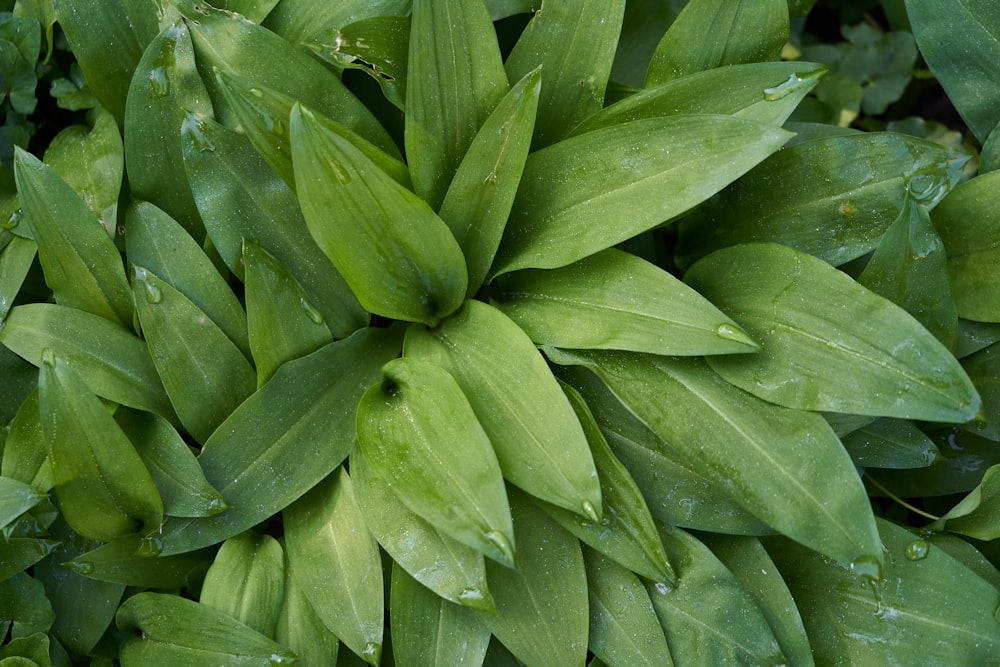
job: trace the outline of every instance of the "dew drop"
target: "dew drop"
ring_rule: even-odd
[[[285,128],[283,122],[279,119],[275,118],[269,114],[263,112],[262,116],[266,129],[273,134],[277,136],[283,136],[285,133]]]
[[[504,534],[498,531],[489,531],[485,536],[488,541],[499,549],[508,563],[514,564],[514,553],[511,543]]]
[[[148,536],[141,539],[139,545],[134,554],[136,557],[154,557],[159,555],[163,549],[163,541],[157,536]]]
[[[665,582],[658,582],[654,584],[658,593],[662,595],[667,595],[673,592],[674,589]]]
[[[142,280],[146,297],[148,303],[153,304],[159,304],[162,300],[162,291],[155,285],[147,281],[143,281]]]
[[[717,336],[723,339],[748,345],[758,349],[759,346],[747,333],[735,325],[724,323],[717,326],[715,332]]]
[[[300,298],[300,305],[301,307],[312,322],[318,325],[323,325],[324,320],[321,314],[311,302],[305,297]]]
[[[298,659],[297,655],[291,652],[279,654],[275,653],[270,656],[269,659],[270,664],[275,665],[288,665],[296,663]]]
[[[182,135],[195,149],[201,152],[210,152],[215,151],[216,147],[214,143],[205,131],[204,117],[199,114],[188,114],[185,118],[182,125]]]
[[[249,93],[255,97],[260,98],[264,97],[263,96],[263,92],[258,88],[250,88]]]
[[[87,575],[93,572],[94,568],[93,563],[84,561],[74,560],[62,564],[77,574],[83,575]]]
[[[850,565],[851,571],[872,582],[876,582],[882,580],[882,566],[880,561],[876,557],[868,555],[864,555],[855,559]]]
[[[804,79],[793,73],[789,77],[785,82],[773,87],[764,89],[764,99],[768,101],[776,101],[784,98],[796,91],[800,86]]]
[[[361,652],[360,657],[366,662],[372,665],[378,665],[380,660],[381,652],[381,645],[369,641]]]
[[[170,91],[170,81],[168,68],[164,66],[155,67],[150,71],[149,78],[154,96],[161,98],[167,96]]]
[[[19,225],[21,221],[23,216],[22,209],[19,208],[12,213],[6,222],[3,223],[3,228],[7,230],[11,230],[15,228]]]
[[[593,523],[601,523],[601,517],[592,503],[585,499],[582,503],[582,511]]]
[[[209,503],[207,512],[209,516],[214,516],[227,511],[232,507],[224,498],[214,498]]]
[[[47,347],[42,350],[41,357],[42,364],[50,368],[55,368],[56,364],[56,357],[54,353],[50,348]]]
[[[915,561],[922,560],[928,556],[930,548],[930,544],[925,540],[920,539],[912,542],[905,547],[905,556],[908,560]]]

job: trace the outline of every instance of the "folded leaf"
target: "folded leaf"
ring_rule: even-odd
[[[205,576],[199,598],[201,604],[218,611],[244,624],[265,636],[273,638],[284,594],[285,564],[283,550],[277,540],[269,535],[258,535],[252,532],[246,532],[227,540],[222,544]]]
[[[715,252],[688,270],[685,280],[743,326],[762,346],[760,354],[709,358],[709,365],[728,381],[765,400],[792,408],[962,423],[975,417],[982,403],[970,380],[949,351],[911,316],[896,305],[858,285],[845,274],[814,257],[780,244],[742,244]]]

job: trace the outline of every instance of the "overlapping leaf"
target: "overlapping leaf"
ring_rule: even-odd
[[[215,556],[214,561],[206,573],[199,598],[201,604],[221,612],[255,630],[266,637],[273,637],[284,595],[285,565],[284,553],[279,543],[269,535],[257,535],[251,532],[246,532],[225,541]]]

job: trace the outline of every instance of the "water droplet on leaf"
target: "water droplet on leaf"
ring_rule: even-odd
[[[324,320],[321,314],[311,302],[305,297],[300,298],[300,305],[311,321],[318,325],[323,325]]]
[[[213,498],[208,505],[208,516],[214,516],[230,510],[232,506],[223,498]]]
[[[205,130],[205,118],[199,114],[189,113],[185,118],[182,125],[182,134],[185,140],[189,142],[197,150],[201,152],[210,152],[216,149],[215,143],[211,140]]]
[[[805,80],[793,72],[785,82],[773,87],[764,89],[764,99],[768,101],[776,101],[784,98],[796,91]]]
[[[162,291],[155,285],[147,281],[143,281],[147,302],[151,304],[159,304],[162,300]]]
[[[73,560],[63,564],[65,566],[74,572],[81,575],[87,575],[93,572],[94,566],[91,562]]]
[[[583,512],[589,519],[595,523],[601,523],[601,518],[596,509],[594,505],[588,500],[584,500],[582,504],[582,508]]]
[[[7,230],[11,230],[17,227],[20,223],[23,216],[22,209],[19,208],[12,213],[7,221],[3,224],[3,228]]]
[[[905,552],[905,556],[908,560],[915,561],[925,559],[929,553],[930,545],[926,540],[916,540],[907,545]]]
[[[718,326],[715,331],[716,335],[723,339],[745,344],[756,348],[760,347],[747,333],[735,325],[724,323]]]
[[[851,571],[870,581],[880,581],[882,577],[882,566],[880,560],[873,556],[865,555],[857,558],[850,565]]]
[[[291,652],[287,653],[279,654],[272,654],[269,658],[269,662],[274,665],[285,665],[297,663],[298,656]]]
[[[148,536],[140,540],[139,545],[134,554],[136,557],[154,557],[159,555],[163,549],[163,540],[156,536]]]
[[[155,96],[161,98],[167,96],[170,91],[170,81],[168,68],[164,66],[155,67],[150,71],[149,80],[152,87],[152,91]]]
[[[514,553],[513,548],[510,542],[504,534],[498,531],[489,531],[485,536],[487,540],[499,549],[505,558],[510,564],[514,564]]]
[[[54,353],[50,348],[47,347],[42,349],[41,358],[42,364],[50,368],[55,368],[56,362],[56,357]]]

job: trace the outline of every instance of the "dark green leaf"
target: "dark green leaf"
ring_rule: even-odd
[[[41,633],[35,633],[24,637],[14,639],[0,647],[0,664],[4,667],[51,667],[50,642],[48,635]]]
[[[946,529],[982,540],[992,540],[1000,537],[1000,526],[996,520],[997,514],[1000,509],[1000,466],[993,466],[986,472],[980,485],[954,507],[941,519]]]
[[[958,337],[955,350],[955,356],[960,359],[975,353],[1000,341],[1000,323],[984,323],[959,318],[958,327]]]
[[[0,541],[0,582],[4,582],[47,557],[60,544],[56,540],[13,537]]]
[[[343,0],[333,3],[323,0],[300,0],[296,2],[280,2],[270,14],[265,22],[265,27],[275,32],[294,44],[308,41],[321,32],[338,29],[354,21],[373,16],[396,15],[405,15],[409,8],[410,0]]]
[[[977,421],[964,427],[984,437],[1000,443],[1000,345],[994,344],[963,359],[962,365],[982,397],[983,403],[983,413],[977,416]]]
[[[918,468],[930,465],[939,457],[938,452],[933,442],[911,422],[904,420],[880,418],[841,437],[842,442],[856,465],[860,467],[891,468]]]
[[[285,567],[284,551],[278,541],[269,535],[258,535],[249,531],[228,539],[221,546],[205,576],[199,599],[201,604],[216,610],[242,623],[267,637],[273,638],[277,624],[284,595]]]
[[[8,635],[13,639],[24,638],[36,633],[48,632],[53,620],[52,607],[46,597],[42,583],[23,572],[18,573],[0,583],[0,600],[5,601],[0,606],[0,631],[6,639]]]
[[[125,537],[102,545],[94,549],[75,556],[61,565],[88,579],[131,586],[162,589],[191,588],[199,585],[212,562],[213,550],[207,549],[171,556],[160,557],[155,555],[155,536],[151,538]]]
[[[34,390],[22,404],[8,427],[2,453],[2,466],[0,472],[3,476],[18,480],[40,491],[47,492],[53,485],[47,445],[44,438],[39,409],[38,392]]]
[[[4,529],[21,515],[36,505],[44,498],[45,494],[37,491],[27,484],[16,479],[0,475],[0,530]]]
[[[0,252],[0,329],[23,284],[37,253],[37,245],[33,240],[15,236],[10,241]]]
[[[1000,464],[1000,450],[996,442],[957,428],[953,428],[933,433],[933,440],[938,449],[940,455],[931,465],[911,470],[871,469],[866,474],[899,498],[939,496],[968,493],[981,483],[984,474],[988,468]]]

